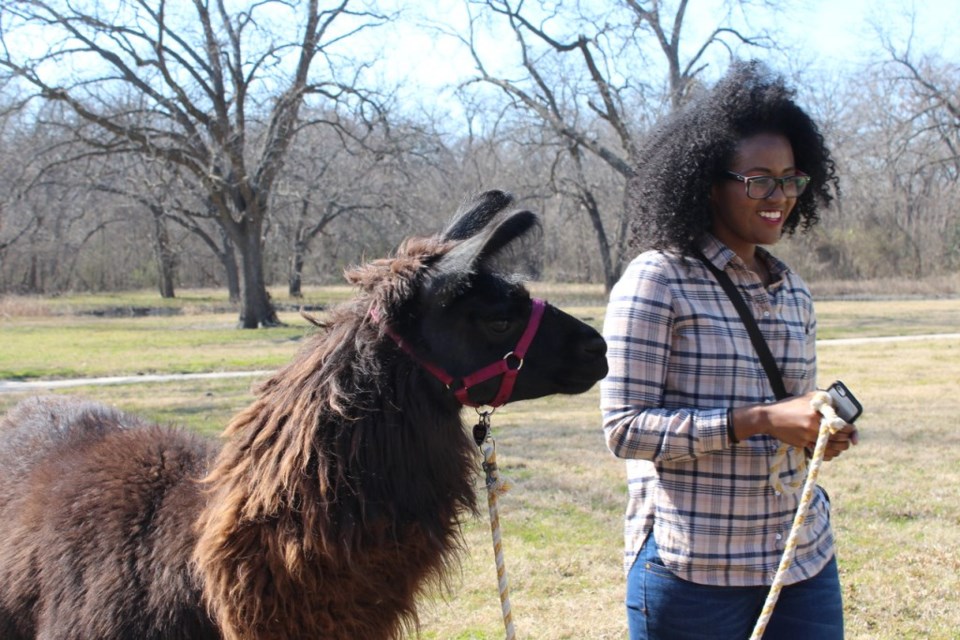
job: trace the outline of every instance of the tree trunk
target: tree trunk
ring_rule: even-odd
[[[175,298],[175,279],[177,258],[170,245],[169,234],[162,215],[154,211],[155,251],[158,265],[159,279],[158,284],[160,296],[165,299]]]
[[[580,149],[575,147],[570,151],[577,170],[577,199],[585,211],[593,229],[603,269],[605,289],[608,294],[619,278],[621,265],[619,260],[612,255],[611,247],[603,221],[598,201],[589,186],[589,182],[585,177]]]
[[[228,233],[221,226],[222,244],[222,251],[216,251],[216,254],[224,268],[229,298],[230,303],[239,303],[241,298],[241,287],[240,274],[237,265],[235,246]]]
[[[619,277],[619,273],[615,271],[611,256],[610,245],[603,224],[598,203],[589,190],[582,188],[579,197],[581,204],[586,210],[589,219],[593,228],[603,268],[605,287],[608,293]]]
[[[248,329],[266,327],[274,327],[282,325],[277,316],[266,287],[263,263],[263,246],[261,238],[261,225],[249,221],[237,246],[240,252],[242,278],[241,306],[239,322],[240,328]]]
[[[290,269],[288,277],[288,292],[291,297],[298,298],[302,298],[302,272],[305,260],[306,244],[298,233],[298,238],[294,241],[292,254],[290,258]]]
[[[21,292],[34,294],[41,293],[45,293],[40,286],[40,282],[38,263],[38,258],[36,254],[32,254],[30,258],[30,264],[27,272],[25,275],[21,285]]]

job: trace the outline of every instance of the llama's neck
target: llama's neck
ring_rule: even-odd
[[[201,532],[195,559],[204,575],[207,598],[224,627],[244,628],[266,633],[259,625],[278,619],[288,620],[297,633],[319,630],[321,621],[309,611],[352,610],[343,593],[360,602],[379,602],[375,618],[387,616],[394,627],[413,612],[413,597],[426,576],[438,576],[456,544],[460,512],[475,509],[476,453],[462,426],[458,409],[429,376],[404,357],[393,357],[387,365],[340,367],[331,380],[329,365],[311,368],[291,365],[266,384],[259,399],[235,419],[228,430],[231,436],[208,479],[211,498],[199,521]],[[380,595],[388,575],[394,584]]]

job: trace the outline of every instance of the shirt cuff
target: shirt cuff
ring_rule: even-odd
[[[698,433],[704,453],[730,449],[731,443],[728,433],[728,408],[717,409],[699,410],[699,417]]]

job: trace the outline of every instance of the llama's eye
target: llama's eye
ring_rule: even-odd
[[[492,332],[499,334],[503,334],[508,332],[510,328],[512,323],[509,319],[493,319],[488,322],[488,326]]]

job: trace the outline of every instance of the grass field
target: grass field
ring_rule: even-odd
[[[831,492],[845,600],[848,639],[960,639],[960,353],[960,339],[932,339],[891,343],[855,344],[830,343],[831,338],[932,334],[960,331],[960,299],[893,301],[819,302],[821,387],[841,377],[865,404],[860,445],[823,469],[820,482]],[[499,502],[518,638],[571,639],[625,638],[620,522],[626,493],[623,465],[605,450],[599,425],[597,389],[580,396],[543,399],[503,407],[492,418],[502,473],[514,486]],[[198,293],[178,315],[136,318],[91,316],[91,309],[151,303],[81,298],[53,301],[0,299],[0,380],[118,374],[270,369],[287,360],[310,328],[295,312],[283,313],[287,328],[253,331],[234,331],[235,317],[215,298]],[[489,530],[485,514],[464,525],[465,551],[446,588],[432,591],[422,602],[422,638],[440,640],[503,638]],[[155,419],[214,434],[251,399],[252,378],[75,388],[62,392],[96,398]],[[540,286],[538,293],[597,326],[603,321],[602,295],[594,288]],[[316,305],[343,299],[343,289],[313,294]],[[25,394],[0,394],[1,411]]]

